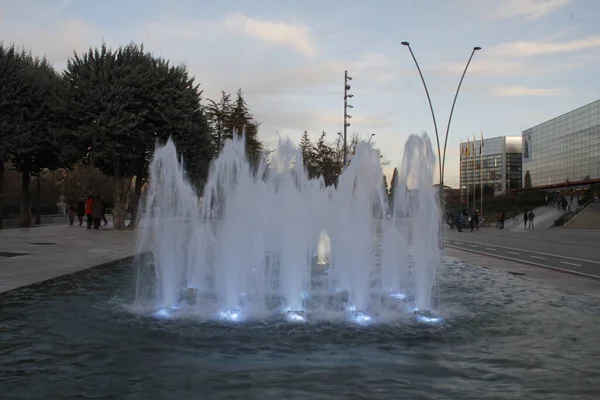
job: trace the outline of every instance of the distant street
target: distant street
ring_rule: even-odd
[[[555,228],[514,232],[492,228],[484,228],[477,232],[471,232],[467,229],[460,233],[455,230],[446,229],[446,246],[475,252],[482,254],[509,259],[517,261],[590,275],[600,279],[600,229],[578,230]]]

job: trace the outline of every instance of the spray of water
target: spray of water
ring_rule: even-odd
[[[140,252],[150,250],[152,260],[140,267],[140,286],[153,289],[137,291],[151,294],[137,300],[148,302],[159,317],[170,317],[183,307],[191,314],[213,315],[233,322],[260,316],[287,313],[288,321],[297,322],[319,317],[318,311],[332,307],[348,313],[355,322],[363,324],[373,321],[382,306],[381,295],[407,301],[414,298],[414,309],[431,310],[434,282],[441,255],[437,246],[439,231],[439,212],[433,185],[435,161],[428,136],[411,136],[406,144],[399,182],[395,189],[392,209],[381,184],[382,170],[378,155],[368,143],[359,143],[349,165],[340,176],[336,187],[325,187],[322,179],[309,179],[303,167],[301,152],[288,140],[281,140],[275,153],[255,165],[247,161],[243,136],[234,135],[225,145],[219,157],[212,164],[206,185],[200,198],[191,187],[172,141],[157,147],[150,166],[150,179],[142,209],[138,247]]]

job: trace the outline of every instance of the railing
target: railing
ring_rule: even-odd
[[[594,202],[594,198],[592,197],[582,205],[581,205],[573,212],[565,217],[562,227],[566,227],[592,203]]]

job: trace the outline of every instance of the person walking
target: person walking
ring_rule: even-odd
[[[100,222],[102,217],[102,213],[103,205],[99,195],[96,195],[94,199],[93,198],[92,209],[93,226],[95,230],[98,230],[100,226]]]
[[[83,218],[85,214],[85,209],[86,205],[84,199],[82,198],[80,198],[77,204],[77,215],[79,223],[79,226],[82,226],[83,222]]]
[[[456,225],[457,229],[458,232],[462,232],[462,225],[464,220],[464,216],[462,212],[463,211],[458,211],[455,216],[454,224]]]
[[[68,210],[69,224],[70,226],[74,225],[74,221],[76,212],[76,206],[75,202],[71,199],[69,199],[68,202],[68,207],[67,205]]]
[[[528,211],[526,210],[523,215],[524,229],[527,229],[528,219]]]
[[[85,205],[85,212],[87,219],[87,228],[90,229],[92,228],[92,221],[93,223],[92,214],[92,208],[94,200],[92,195],[88,195]]]

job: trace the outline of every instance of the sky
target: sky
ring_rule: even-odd
[[[155,54],[186,65],[204,90],[203,97],[218,99],[222,90],[233,93],[241,87],[257,120],[262,123],[259,135],[268,148],[275,148],[279,137],[289,137],[298,142],[305,129],[315,139],[325,130],[332,141],[343,128],[343,90],[345,69],[353,77],[349,135],[356,133],[366,140],[374,133],[373,141],[389,162],[386,174],[401,163],[404,145],[409,134],[428,132],[436,150],[435,133],[427,100],[414,62],[402,41],[409,41],[427,82],[435,112],[442,145],[452,101],[463,70],[474,45],[483,47],[473,58],[459,94],[449,134],[445,178],[445,184],[458,187],[459,143],[483,132],[484,137],[519,135],[526,129],[600,98],[600,24],[600,0],[267,0],[103,0],[0,0],[0,41],[15,43],[47,57],[57,69],[64,69],[69,56],[105,42],[114,48],[134,41]]]

